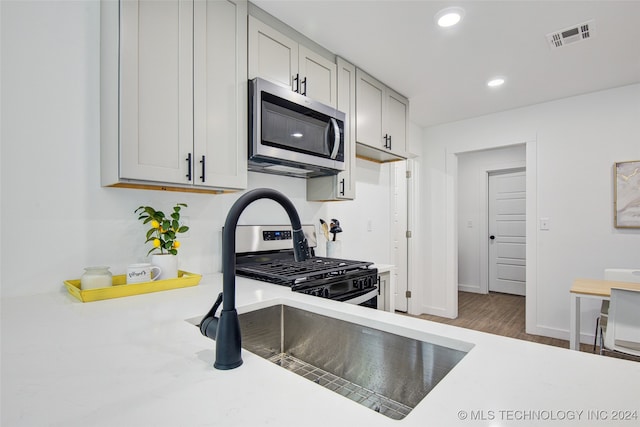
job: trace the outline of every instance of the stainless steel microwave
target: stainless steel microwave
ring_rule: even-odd
[[[332,107],[313,100],[305,96],[260,78],[249,80],[249,170],[307,178],[330,175],[334,175],[344,170],[344,134],[345,114]]]

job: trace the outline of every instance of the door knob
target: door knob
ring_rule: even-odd
[[[492,235],[488,237],[492,240],[496,239],[495,238],[495,237],[496,236]]]

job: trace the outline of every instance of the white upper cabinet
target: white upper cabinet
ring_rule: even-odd
[[[249,79],[260,77],[286,87],[321,102],[335,107],[337,103],[336,64],[292,39],[252,16],[249,16]]]
[[[407,133],[408,111],[408,100],[404,97],[391,89],[387,87],[386,90],[386,133],[388,133],[387,148],[392,152],[400,155],[405,156],[407,151]]]
[[[356,95],[357,99],[356,122],[356,134],[357,142],[376,148],[383,148],[383,110],[385,97],[384,92],[384,85],[359,69],[356,72]]]
[[[405,159],[407,155],[407,124],[409,103],[407,99],[358,68],[356,72],[356,135],[358,155],[362,157],[381,162]]]
[[[101,4],[101,167],[102,185],[136,187],[145,186],[175,188],[190,191],[211,191],[246,188],[247,172],[247,140],[246,27],[247,1],[185,0],[143,1],[131,0],[111,1],[105,0]]]
[[[195,0],[194,7],[194,153],[193,183],[197,186],[210,186],[234,189],[243,189],[247,187],[247,110],[248,94],[247,73],[246,2],[237,2],[214,0]]]
[[[355,125],[356,101],[356,67],[338,56],[337,61],[337,110],[344,112],[346,117],[344,135],[344,152],[345,170],[336,175],[316,178],[307,179],[307,199],[311,201],[346,200],[351,200],[355,198],[355,149],[355,136],[356,132]]]
[[[120,56],[120,178],[181,183],[186,181],[187,165],[183,160],[193,148],[192,81],[193,68],[192,49],[193,38],[192,33],[193,3],[176,0],[159,2],[121,1]]]

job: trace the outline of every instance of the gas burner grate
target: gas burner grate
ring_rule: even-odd
[[[348,271],[367,267],[373,263],[358,261],[319,257],[315,257],[304,261],[299,262],[292,260],[274,260],[269,262],[244,264],[236,266],[236,273],[240,275],[246,276],[260,280],[285,285],[293,285],[305,281],[321,278],[343,275]]]

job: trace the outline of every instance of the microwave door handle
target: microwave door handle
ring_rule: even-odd
[[[334,131],[334,138],[333,149],[330,158],[334,160],[337,156],[340,146],[340,129],[338,125],[337,120],[334,118],[330,118],[331,124],[333,125]],[[327,129],[327,135],[328,133],[328,127]],[[328,139],[328,134],[327,137]]]

